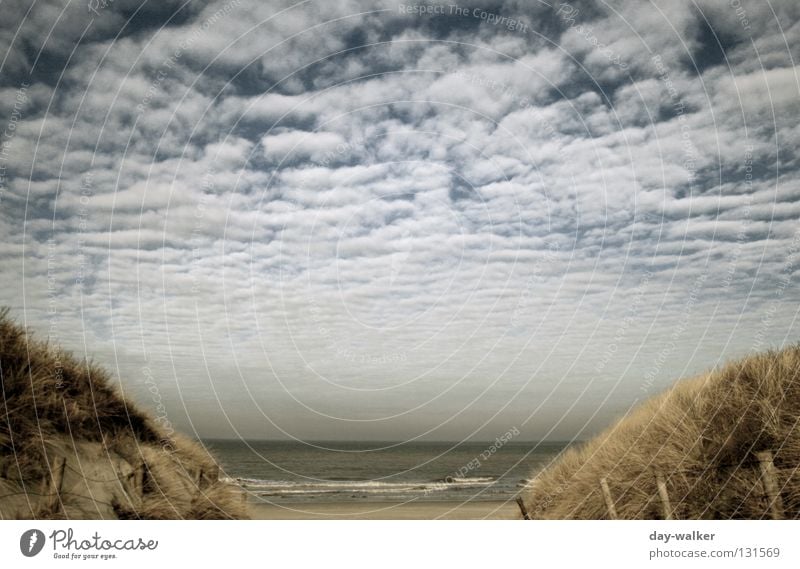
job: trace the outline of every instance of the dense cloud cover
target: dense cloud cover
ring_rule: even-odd
[[[387,2],[264,2],[12,1],[3,2],[0,30],[0,182],[0,300],[37,333],[111,366],[125,391],[178,427],[205,436],[394,439],[492,438],[514,426],[530,439],[584,437],[677,378],[710,368],[731,357],[796,341],[800,257],[799,80],[800,4],[791,0],[505,2],[416,5]]]

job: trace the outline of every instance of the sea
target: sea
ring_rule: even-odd
[[[324,442],[207,440],[203,443],[217,456],[221,466],[221,475],[247,489],[251,500],[272,503],[344,502],[351,501],[376,502],[439,501],[454,502],[513,499],[538,472],[552,463],[569,445],[565,442],[460,442]]]

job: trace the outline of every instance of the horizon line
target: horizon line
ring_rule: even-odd
[[[399,444],[412,443],[453,443],[457,444],[466,443],[491,443],[497,439],[477,440],[413,440],[409,441],[397,440],[357,439],[315,439],[301,440],[289,438],[278,439],[272,438],[261,439],[255,438],[204,437],[197,437],[198,440],[206,441],[243,442],[283,442],[312,443],[331,443],[354,442],[383,443]],[[510,440],[504,444],[535,443],[566,443],[583,442],[587,439],[560,439],[556,440],[528,439]]]

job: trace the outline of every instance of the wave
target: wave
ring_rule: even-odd
[[[464,478],[456,477],[447,477],[443,480],[447,483],[460,484],[492,483],[496,481],[496,478],[490,476],[478,477],[468,477]]]
[[[397,494],[423,494],[462,489],[476,489],[490,486],[497,481],[493,476],[459,478],[451,477],[434,481],[399,481],[351,480],[300,481],[280,480],[267,480],[248,478],[228,478],[224,481],[242,486],[251,491],[265,496],[331,494],[357,493],[371,495],[382,494],[386,495]]]

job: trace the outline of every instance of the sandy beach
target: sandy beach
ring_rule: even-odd
[[[341,519],[368,520],[419,520],[442,519],[474,520],[489,519],[520,519],[518,506],[512,501],[481,501],[464,503],[450,502],[426,502],[394,503],[390,502],[295,504],[280,505],[272,504],[250,504],[252,519],[276,520]]]

